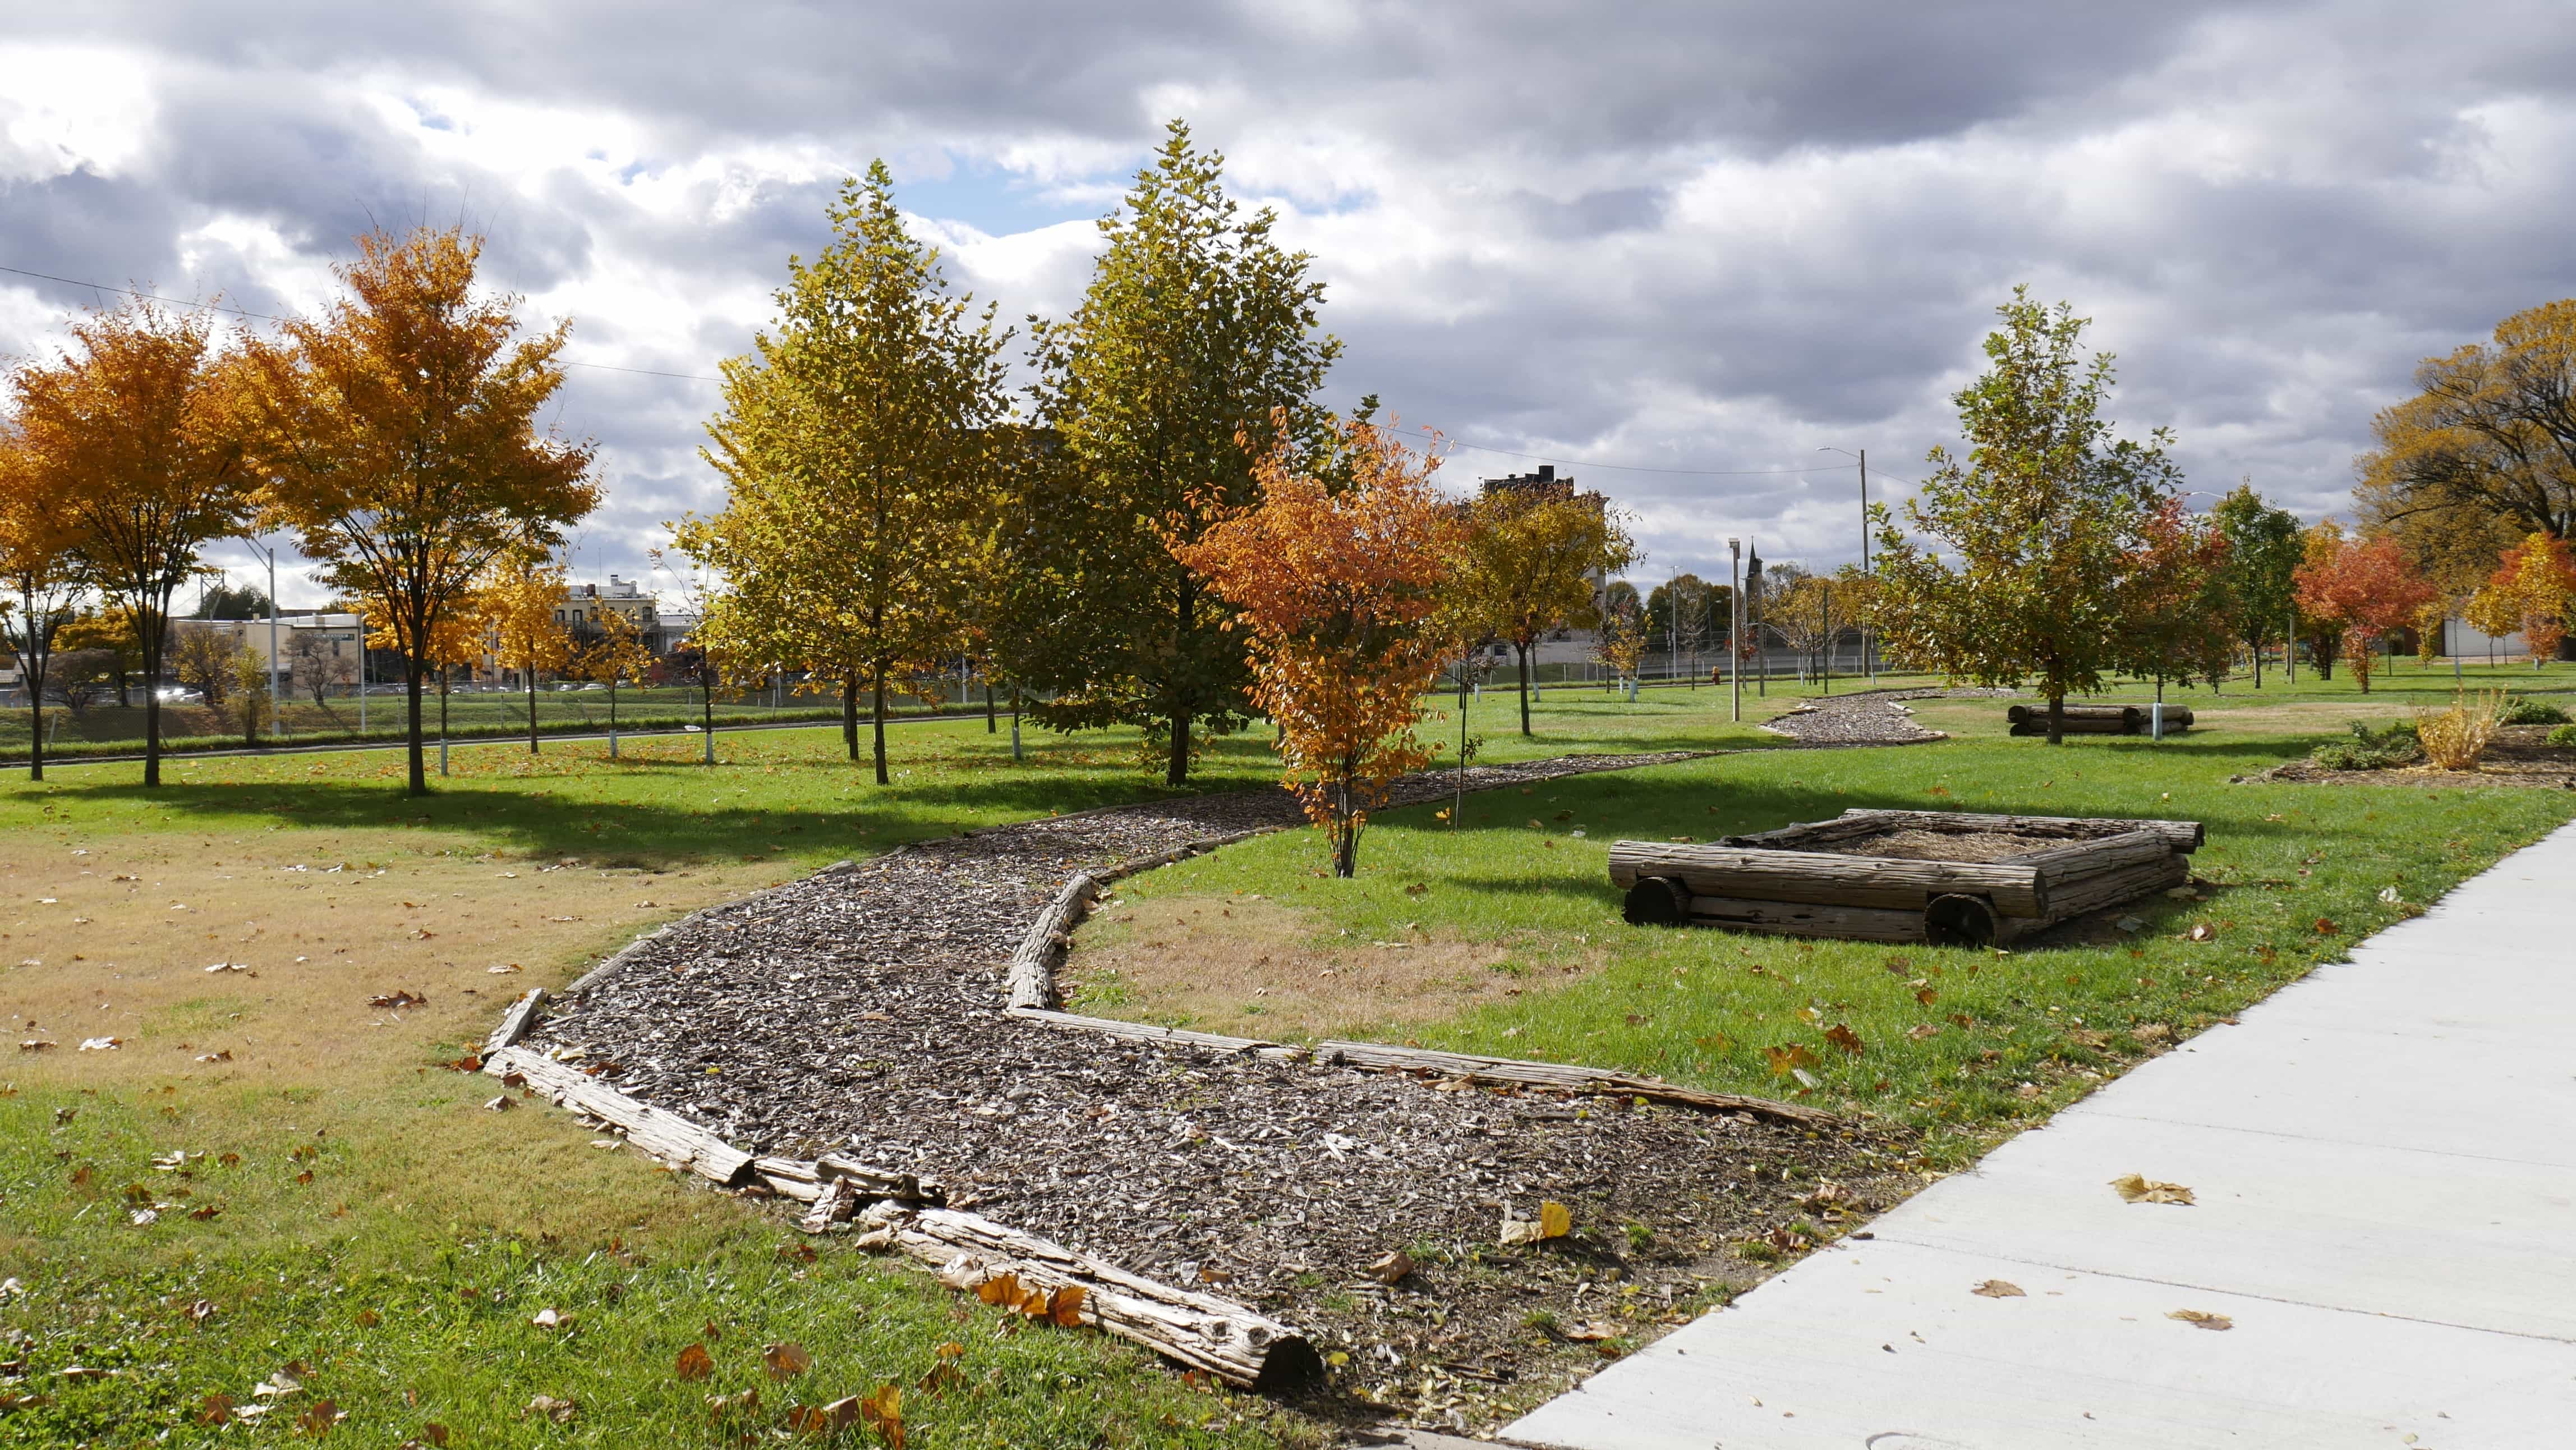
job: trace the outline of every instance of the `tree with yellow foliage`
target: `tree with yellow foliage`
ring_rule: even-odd
[[[701,631],[737,658],[799,664],[841,686],[845,737],[856,759],[856,707],[863,684],[872,698],[875,781],[889,785],[885,727],[888,677],[937,664],[961,649],[974,560],[992,486],[993,426],[1003,418],[1001,346],[990,307],[973,317],[970,298],[949,296],[936,251],[911,237],[891,196],[891,173],[879,161],[846,186],[830,213],[836,240],[809,264],[791,257],[775,331],[756,336],[754,353],[723,363],[725,408],[710,424],[706,458],[728,480],[727,506],[712,518],[690,518],[674,529],[678,548],[725,578]]]
[[[421,698],[443,622],[505,553],[549,550],[599,502],[591,443],[565,440],[537,420],[561,384],[569,323],[521,338],[516,296],[487,293],[475,284],[482,241],[454,229],[421,228],[401,238],[380,232],[358,238],[360,257],[337,270],[347,294],[318,321],[289,321],[280,341],[249,346],[252,460],[269,481],[264,499],[326,581],[387,624],[405,662],[410,794],[427,793]]]
[[[1354,876],[1358,841],[1371,810],[1383,805],[1393,779],[1426,765],[1433,752],[1412,734],[1426,713],[1424,698],[1440,672],[1448,642],[1435,624],[1457,524],[1455,510],[1428,483],[1437,460],[1420,460],[1384,429],[1356,420],[1339,426],[1335,461],[1349,481],[1336,490],[1302,469],[1294,442],[1278,442],[1255,466],[1259,504],[1231,514],[1193,539],[1175,530],[1167,541],[1174,555],[1235,611],[1227,625],[1246,637],[1256,705],[1277,723],[1286,784],[1329,838],[1337,877]]]
[[[539,673],[562,671],[574,658],[574,642],[555,616],[569,597],[564,568],[544,555],[516,550],[497,559],[475,594],[493,656],[502,668],[521,672],[527,696],[530,754],[538,754],[537,689]]]
[[[176,592],[198,575],[201,547],[245,528],[253,515],[256,477],[244,464],[237,423],[235,369],[217,350],[205,316],[137,299],[71,326],[77,348],[50,364],[25,364],[11,377],[19,432],[51,518],[74,534],[86,577],[134,625],[146,689],[145,786],[160,785],[160,700],[156,686],[164,663],[171,605]]]
[[[1543,636],[1560,629],[1593,627],[1601,622],[1600,580],[1633,565],[1640,557],[1622,523],[1596,496],[1576,496],[1569,486],[1557,489],[1496,489],[1469,506],[1458,538],[1455,572],[1448,586],[1454,628],[1463,638],[1507,640],[1517,651],[1521,734],[1530,736],[1531,654]]]
[[[2470,601],[2466,616],[2474,626],[2493,636],[2522,632],[2535,669],[2554,658],[2567,632],[2566,618],[2571,602],[2576,602],[2576,564],[2566,543],[2543,532],[2534,532],[2513,548],[2505,551],[2497,568]]]
[[[583,678],[606,685],[609,696],[610,755],[618,757],[618,689],[624,681],[641,678],[655,658],[646,644],[642,632],[622,610],[604,608],[597,613],[595,636],[579,646],[574,667]]]

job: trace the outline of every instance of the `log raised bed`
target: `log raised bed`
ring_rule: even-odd
[[[1620,841],[1610,849],[1610,879],[1627,892],[1624,914],[1631,923],[1716,926],[1763,933],[1917,943],[1991,945],[2020,939],[2076,916],[2185,884],[2204,831],[2198,822],[2143,819],[2092,819],[1855,809],[1840,818],[1699,845]]]
[[[2061,733],[2139,735],[2151,733],[2153,718],[2149,707],[2136,705],[2072,704],[2062,707]],[[2046,704],[2030,705],[2015,704],[2007,709],[2008,733],[2014,736],[2045,736],[2048,732],[2049,713]],[[2186,706],[2168,704],[2162,707],[2162,725],[2166,735],[2188,731],[2194,723],[2193,711]]]

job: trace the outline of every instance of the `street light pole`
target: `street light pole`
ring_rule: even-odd
[[[1866,449],[1855,451],[1826,445],[1817,450],[1839,452],[1855,458],[1858,464],[1861,538],[1860,563],[1864,582],[1870,577],[1869,503],[1867,492]],[[1864,671],[1873,685],[1875,681],[1875,665],[1871,647],[1870,623],[1865,617],[1860,628]],[[1830,655],[1830,640],[1827,647]]]

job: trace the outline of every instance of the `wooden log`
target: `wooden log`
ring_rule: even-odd
[[[2064,722],[2060,730],[2061,735],[2101,734],[2108,735],[2128,735],[2142,733],[2117,719],[2071,719]],[[2019,738],[2045,737],[2048,732],[2044,721],[2026,721],[2012,724],[2008,727],[2007,735]]]
[[[533,987],[521,996],[506,1010],[503,1018],[487,1038],[481,1055],[487,1059],[504,1049],[516,1046],[533,1024],[539,1011],[547,999],[547,993],[543,987]]]
[[[911,1210],[885,1203],[868,1209],[860,1221],[886,1234],[887,1245],[939,1268],[943,1282],[967,1289],[1006,1272],[1028,1287],[1050,1292],[1073,1286],[1083,1290],[1081,1317],[1108,1332],[1132,1340],[1235,1387],[1278,1391],[1311,1383],[1323,1373],[1320,1357],[1299,1332],[1242,1304],[1149,1279],[1071,1249],[969,1213],[940,1209]]]
[[[2096,721],[2105,720],[2117,721],[2126,726],[2144,718],[2143,707],[2121,704],[2085,704],[2069,703],[2063,706],[2062,719],[2070,722],[2078,720]],[[2013,723],[2035,722],[2044,724],[2049,716],[2049,709],[2043,704],[2015,704],[2007,708],[2007,720]]]
[[[1120,1040],[1205,1048],[1230,1052],[1247,1052],[1277,1061],[1306,1057],[1306,1050],[1265,1040],[1236,1037],[1084,1016],[1046,1009],[1014,1008],[1008,1010],[1008,1016],[1060,1029],[1088,1032]]]
[[[688,1120],[625,1095],[575,1069],[525,1047],[511,1046],[486,1056],[483,1072],[508,1080],[514,1076],[563,1107],[589,1114],[621,1128],[635,1146],[720,1184],[731,1185],[741,1181],[751,1169],[755,1158]]]
[[[1054,967],[1069,942],[1069,933],[1087,909],[1098,888],[1097,879],[1088,873],[1078,873],[1064,885],[1024,936],[1006,968],[1005,981],[1011,1008],[1046,1009],[1055,1006]]]
[[[1809,849],[1875,833],[1886,828],[1870,818],[1886,812],[1857,810],[1824,822],[1799,823],[1769,831],[1724,837],[1714,843],[1721,846],[1757,849]]]
[[[2186,854],[2196,850],[2206,837],[2202,824],[2196,821],[2149,818],[2071,818],[1983,813],[1917,811],[1853,808],[1844,817],[1866,816],[1878,822],[1883,829],[1911,828],[1955,832],[1995,832],[2083,841],[2140,830],[2152,830],[2165,835],[2174,842],[2173,849]]]
[[[1923,910],[1863,908],[1697,895],[1691,898],[1691,919],[1693,924],[1788,935],[1915,943],[1926,940]]]
[[[2191,875],[2188,858],[2172,854],[2160,860],[2137,864],[2090,876],[2070,884],[2061,897],[2052,897],[2052,923],[2185,884]]]
[[[1950,894],[1983,895],[2001,914],[2031,918],[2047,914],[2038,874],[2029,867],[2003,863],[1902,860],[1812,852],[1620,841],[1610,847],[1610,872],[1613,883],[1625,888],[1644,876],[1674,877],[1688,884],[1694,895],[1920,912],[1932,897]]]
[[[1473,1081],[1549,1087],[1578,1093],[1633,1096],[1715,1111],[1747,1112],[1808,1126],[1834,1122],[1832,1115],[1808,1107],[1767,1099],[1704,1091],[1649,1078],[1586,1067],[1328,1039],[1314,1048],[1316,1060],[1367,1069],[1428,1073]]]
[[[754,1158],[753,1171],[777,1193],[808,1202],[816,1201],[832,1184],[847,1183],[858,1196],[869,1199],[893,1198],[936,1206],[945,1202],[944,1187],[935,1180],[922,1179],[913,1174],[866,1165],[842,1155],[827,1154],[815,1162],[766,1156]]]
[[[2013,862],[2038,869],[2052,901],[2063,884],[2108,871],[2161,860],[2175,853],[2170,837],[2161,832],[2143,829],[2040,850],[2013,858]]]
[[[822,1186],[807,1212],[799,1220],[799,1228],[808,1233],[822,1233],[834,1224],[848,1219],[857,1210],[859,1194],[854,1184],[847,1179],[838,1179]]]

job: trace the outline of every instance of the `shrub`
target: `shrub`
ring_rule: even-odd
[[[2528,698],[2517,697],[2509,700],[2498,714],[2496,724],[2501,725],[2565,725],[2570,723],[2570,717],[2566,710],[2556,704]]]
[[[2415,731],[2419,743],[2434,765],[2445,770],[2473,770],[2491,741],[2506,703],[2501,691],[2482,691],[2460,696],[2450,708],[2437,713],[2417,707]]]
[[[2352,771],[2394,768],[2412,763],[2420,753],[2416,724],[2409,722],[2394,722],[2379,726],[2361,720],[2348,724],[2352,739],[2330,742],[2313,750],[2311,759],[2326,769]]]
[[[2576,748],[2576,723],[2560,726],[2550,731],[2544,742],[2551,747]]]

